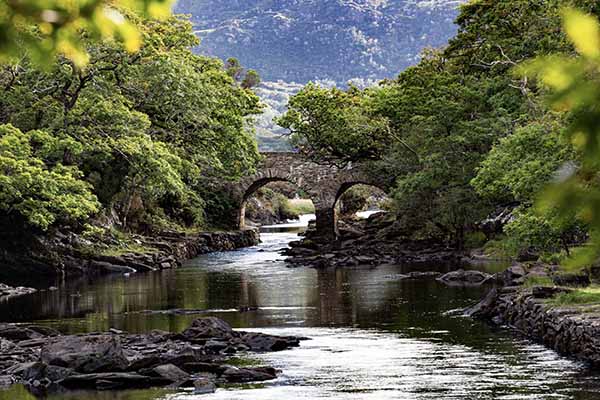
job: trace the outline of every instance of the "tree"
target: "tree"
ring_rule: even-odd
[[[241,83],[242,88],[246,89],[250,89],[259,86],[261,81],[260,77],[257,71],[253,70],[249,70],[246,74],[244,78]]]
[[[209,177],[235,179],[253,168],[259,156],[249,123],[250,118],[261,110],[257,96],[249,90],[241,88],[223,69],[223,63],[218,60],[194,55],[190,49],[198,43],[189,20],[174,17],[166,20],[145,19],[132,14],[127,19],[141,35],[144,44],[136,53],[130,53],[122,43],[111,41],[98,42],[82,33],[80,39],[90,57],[86,66],[79,66],[68,58],[60,56],[50,65],[43,69],[32,63],[25,53],[18,63],[0,66],[0,124],[11,124],[23,132],[42,130],[49,138],[69,145],[55,149],[52,160],[46,160],[48,170],[64,176],[65,182],[71,182],[72,196],[81,195],[75,181],[99,199],[95,211],[115,211],[123,228],[143,230],[162,224],[199,225],[205,218],[205,203],[201,197]],[[48,224],[70,224],[75,218],[47,218]],[[44,205],[38,202],[31,203],[40,213],[44,213]],[[0,210],[14,210],[8,202]],[[34,193],[26,193],[26,200],[34,197]]]
[[[590,225],[591,245],[578,252],[572,263],[573,266],[589,265],[596,261],[600,253],[600,187],[598,183],[600,175],[600,106],[600,25],[594,16],[572,9],[566,9],[563,14],[565,30],[578,53],[578,57],[553,55],[538,58],[522,67],[521,72],[526,75],[538,77],[541,83],[551,91],[550,102],[557,110],[569,112],[572,119],[567,131],[568,137],[579,154],[577,167],[566,170],[559,180],[548,188],[542,199],[541,206],[545,211],[556,206],[563,217],[567,217],[573,213],[572,209],[578,210],[582,219]]]
[[[384,149],[391,141],[391,137],[386,120],[374,114],[369,107],[368,99],[362,92],[355,88],[351,88],[347,91],[323,88],[311,83],[306,86],[297,94],[290,99],[287,113],[276,121],[279,125],[291,131],[291,142],[303,153],[318,162],[345,164],[349,162],[380,159]]]
[[[60,163],[60,155],[67,148],[77,148],[78,146],[67,138],[60,139],[52,136],[44,131],[32,131],[25,133],[10,125],[0,125],[0,209],[7,216],[18,214],[34,227],[45,230],[57,222],[70,223],[84,220],[99,210],[99,203],[93,194],[91,185],[81,180],[82,172],[75,166],[65,166]]]

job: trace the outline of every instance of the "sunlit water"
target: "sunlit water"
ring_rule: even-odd
[[[111,393],[90,392],[54,395],[50,399],[122,400],[269,399],[512,399],[600,399],[600,376],[582,364],[559,356],[553,352],[509,333],[447,312],[475,303],[485,292],[487,288],[450,288],[431,280],[409,281],[397,279],[398,274],[415,269],[407,266],[361,267],[335,270],[293,269],[285,264],[279,251],[298,236],[293,232],[277,232],[282,226],[263,232],[261,245],[235,252],[210,254],[191,261],[181,269],[157,273],[87,279],[62,285],[58,291],[41,293],[0,304],[0,315],[3,321],[25,322],[34,321],[56,327],[66,333],[101,331],[113,327],[133,332],[146,332],[153,329],[180,331],[193,319],[205,315],[215,315],[228,321],[236,328],[310,337],[298,348],[281,352],[248,355],[258,363],[274,365],[284,371],[276,381],[240,388],[224,388],[211,395],[196,396],[188,392],[154,390]],[[22,400],[29,397],[22,388],[0,393],[0,399]],[[448,271],[448,266],[432,265],[418,270]],[[258,307],[257,311],[241,312],[240,307]],[[297,226],[287,226],[286,230],[297,230]],[[489,266],[493,271],[501,266]]]

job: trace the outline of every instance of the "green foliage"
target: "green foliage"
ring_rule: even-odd
[[[514,218],[505,228],[505,233],[518,243],[522,249],[527,249],[531,248],[537,252],[546,252],[555,253],[559,252],[563,249],[569,254],[569,245],[578,241],[577,238],[581,236],[585,236],[585,231],[572,212],[568,216],[558,214],[555,209],[550,209],[543,213],[536,212],[531,208],[527,207],[523,207],[515,211]]]
[[[511,237],[504,236],[500,236],[485,243],[483,251],[486,256],[490,258],[502,260],[510,260],[515,259],[518,255],[521,249],[521,245],[515,238]]]
[[[570,144],[561,139],[562,121],[554,117],[552,119],[536,121],[517,129],[514,134],[502,139],[493,148],[482,163],[476,176],[471,183],[482,196],[509,203],[516,201],[530,203],[539,191],[555,176],[558,169],[565,163],[575,159],[575,153]]]
[[[10,125],[0,125],[0,208],[5,214],[18,213],[26,219],[31,225],[44,230],[56,222],[70,223],[82,220],[97,212],[99,207],[96,197],[92,194],[90,185],[80,179],[82,175],[77,167],[69,167],[56,162],[52,155],[65,144],[58,138],[54,138],[42,131],[33,131],[24,133]]]
[[[339,202],[341,214],[350,216],[367,208],[369,199],[372,195],[372,189],[367,186],[361,185],[357,185],[344,192],[340,197]]]
[[[387,121],[383,118],[375,114],[369,105],[366,97],[356,88],[351,88],[347,91],[336,89],[326,89],[310,83],[297,94],[291,98],[288,106],[289,110],[285,115],[278,119],[277,123],[283,127],[292,130],[291,141],[301,152],[317,161],[343,164],[354,161],[379,159],[385,147],[389,143],[391,138]]]
[[[523,285],[525,287],[532,288],[530,287],[540,286],[551,287],[555,286],[553,281],[551,277],[545,276],[527,276]]]
[[[551,91],[550,101],[557,110],[570,112],[572,119],[567,134],[574,146],[580,154],[578,166],[562,176],[560,180],[548,189],[541,203],[542,210],[557,207],[564,218],[568,218],[575,209],[584,221],[591,226],[591,245],[579,252],[572,262],[573,267],[592,264],[600,254],[600,237],[597,232],[600,227],[600,187],[598,183],[600,161],[600,110],[598,106],[600,102],[600,26],[593,16],[568,8],[564,13],[564,27],[579,54],[579,57],[559,56],[541,57],[523,66],[520,72],[538,77],[541,83]]]
[[[37,157],[43,162],[41,179],[60,182],[59,189],[46,184],[45,190],[70,191],[81,197],[92,196],[88,201],[61,199],[57,201],[38,201],[35,195],[52,196],[32,186],[30,191],[21,190],[22,205],[16,208],[12,197],[0,200],[2,211],[22,213],[32,225],[46,228],[53,224],[68,224],[102,210],[116,211],[122,227],[144,231],[169,227],[198,225],[208,221],[205,210],[208,181],[214,178],[235,179],[253,170],[259,156],[249,123],[252,116],[260,111],[258,98],[252,91],[243,88],[228,75],[220,61],[192,54],[191,48],[199,43],[188,19],[174,17],[164,20],[145,19],[125,11],[127,22],[135,28],[144,44],[137,52],[131,53],[118,42],[106,40],[100,43],[88,32],[79,32],[78,40],[85,46],[89,58],[83,67],[64,57],[58,57],[55,62],[43,69],[37,67],[26,54],[22,54],[17,63],[0,65],[0,86],[4,87],[0,101],[0,123],[12,125],[31,136],[32,155],[18,154],[18,161],[29,169],[38,168],[38,162],[24,159]],[[12,152],[26,152],[25,142],[7,143]],[[11,141],[18,140],[11,134]]]
[[[88,37],[105,40],[114,39],[120,40],[128,51],[133,52],[139,50],[141,43],[141,36],[137,26],[127,19],[125,10],[130,10],[152,17],[165,17],[170,15],[172,0],[119,0],[115,1],[99,0],[76,0],[72,1],[62,0],[26,0],[22,1],[4,1],[0,3],[0,61],[21,58],[23,46],[27,49],[31,58],[38,64],[47,66],[57,54],[62,54],[79,66],[85,65],[89,60],[89,55],[80,30],[85,30]]]

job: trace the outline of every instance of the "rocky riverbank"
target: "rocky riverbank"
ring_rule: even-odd
[[[595,368],[600,367],[600,304],[580,304],[564,306],[553,303],[552,299],[559,294],[573,292],[573,287],[559,286],[564,284],[579,285],[589,284],[589,276],[583,274],[575,275],[563,275],[557,272],[555,267],[535,263],[533,264],[518,264],[506,270],[502,275],[504,285],[492,289],[481,302],[464,311],[467,316],[485,320],[495,325],[507,327],[564,355],[571,356],[590,363]],[[536,286],[528,287],[522,284],[532,279],[553,281],[558,286]]]
[[[276,336],[259,333],[233,330],[227,323],[217,318],[210,317],[195,320],[186,330],[180,333],[153,331],[148,334],[130,334],[113,329],[109,332],[67,336],[47,327],[32,325],[0,324],[0,385],[24,384],[35,395],[78,389],[109,390],[156,387],[194,387],[197,394],[213,392],[217,386],[235,383],[255,382],[275,379],[280,371],[270,367],[237,367],[227,363],[228,356],[250,352],[279,351],[299,346],[301,338]]]
[[[315,235],[315,231],[310,227],[302,240],[290,243],[290,249],[283,250],[283,254],[289,256],[286,261],[293,265],[319,268],[332,267],[344,267],[362,265],[376,266],[386,264],[409,264],[413,265],[435,263],[460,265],[465,255],[439,242],[431,240],[418,241],[406,239],[406,235],[399,227],[394,215],[386,213],[377,213],[365,220],[347,220],[338,222],[339,238],[335,242],[325,241]]]
[[[2,246],[0,254],[0,265],[3,276],[9,276],[13,281],[21,276],[26,277],[31,274],[51,278],[118,273],[129,273],[153,271],[178,267],[184,261],[206,253],[233,250],[258,244],[260,240],[258,231],[253,229],[228,232],[206,232],[191,234],[176,232],[161,232],[151,236],[131,235],[129,239],[136,247],[130,251],[119,250],[119,241],[111,238],[96,242],[73,233],[55,232],[47,235],[30,237],[25,240],[21,240],[12,247],[9,242]],[[23,243],[28,244],[24,248]]]

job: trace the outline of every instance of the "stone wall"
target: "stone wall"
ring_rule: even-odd
[[[491,290],[483,301],[467,311],[467,315],[490,321],[498,325],[506,325],[533,340],[549,347],[564,355],[568,355],[590,363],[595,367],[600,367],[600,306],[552,307],[546,302],[549,298],[566,289],[554,287],[536,287],[530,288],[508,287]]]

